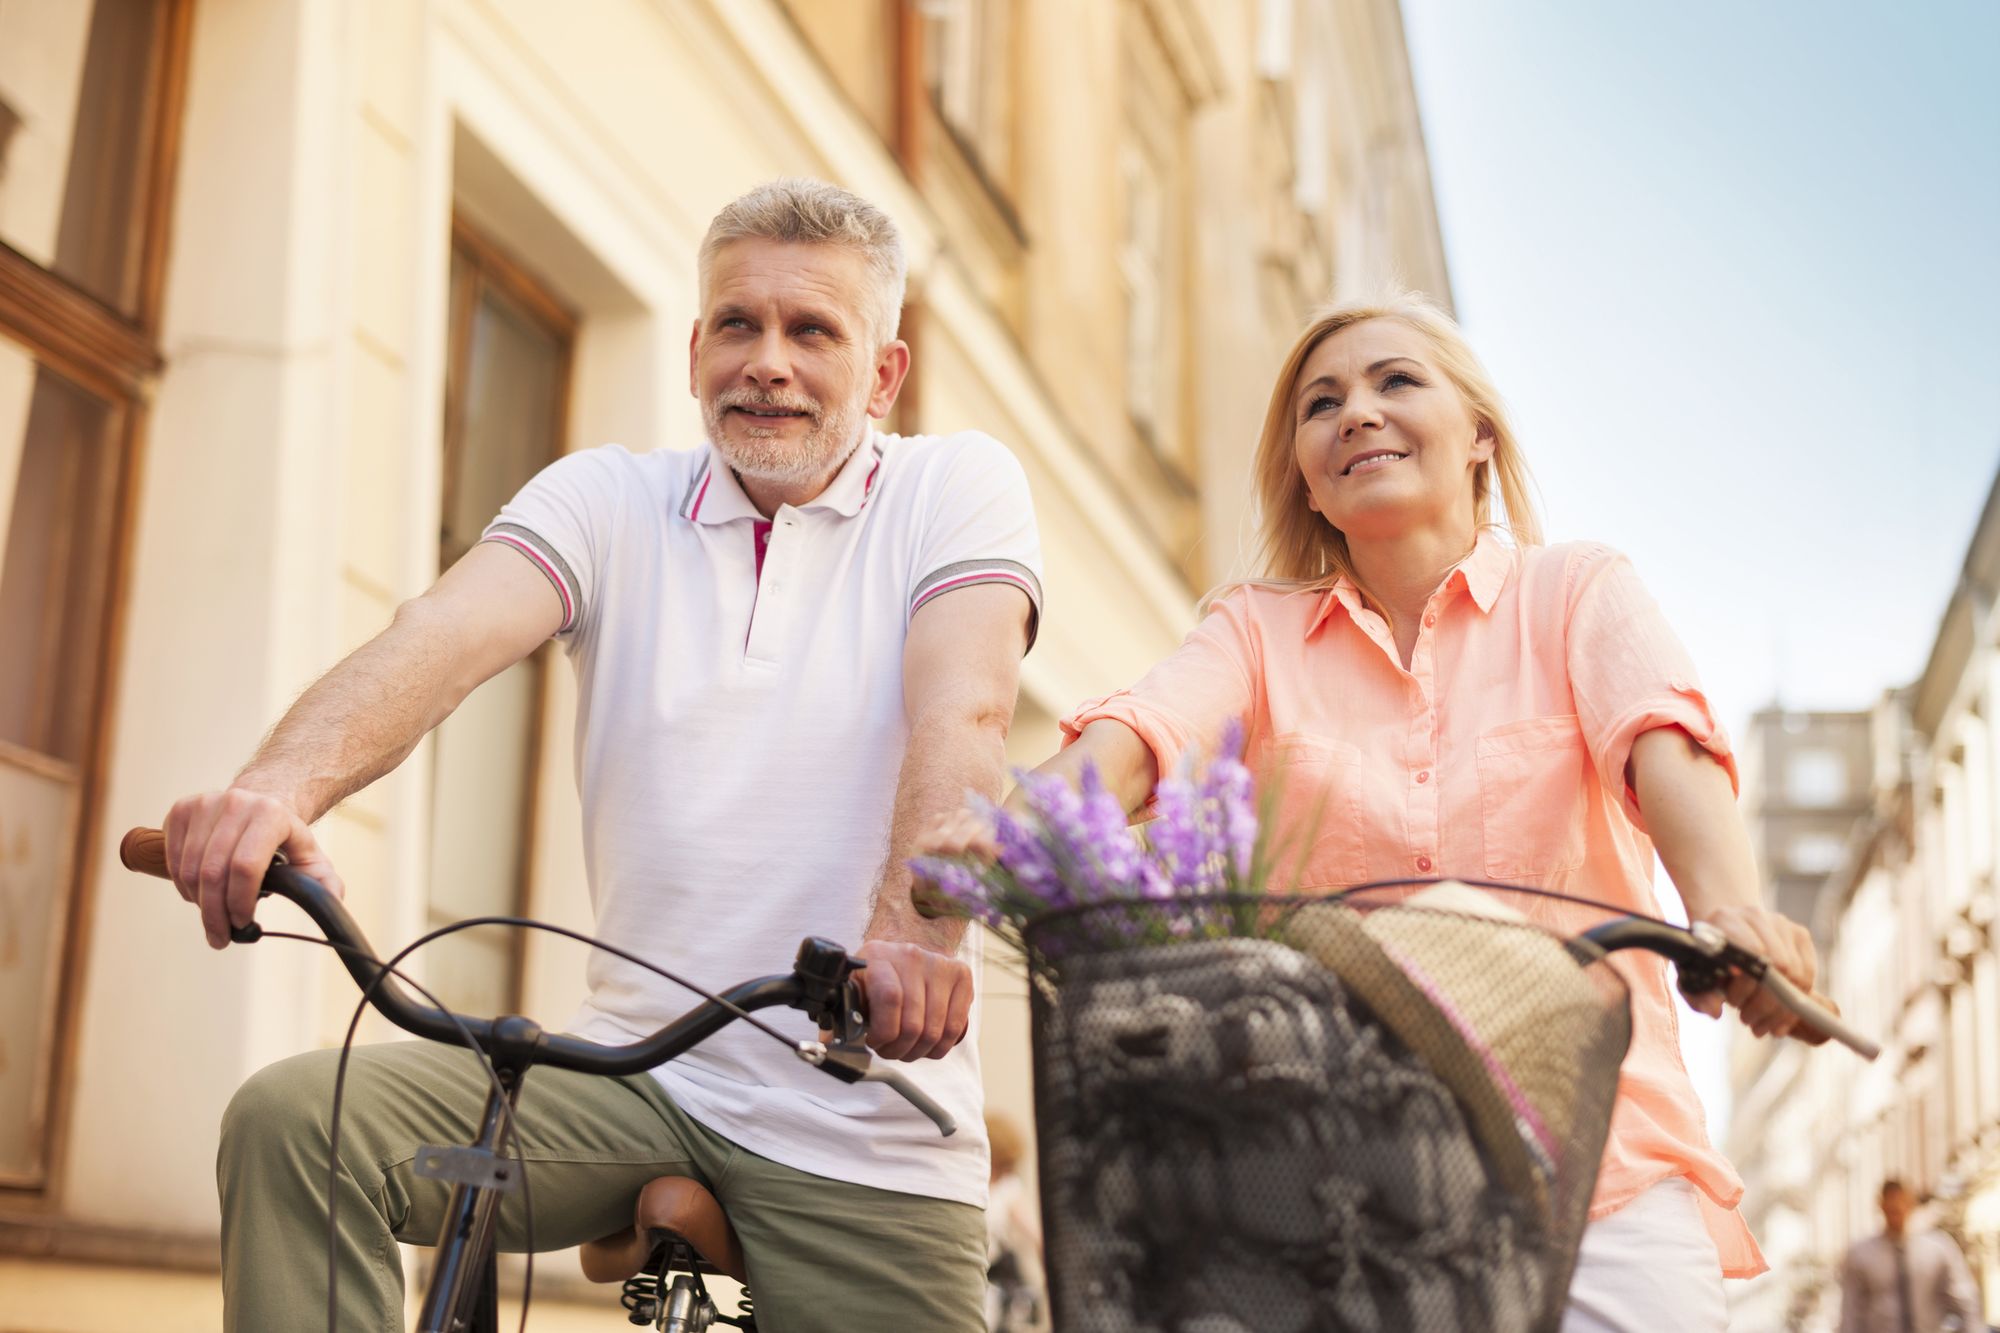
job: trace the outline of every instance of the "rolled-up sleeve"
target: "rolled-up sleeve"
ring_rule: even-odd
[[[1617,793],[1625,812],[1643,832],[1646,826],[1626,774],[1634,742],[1644,732],[1661,727],[1679,727],[1717,759],[1736,788],[1740,784],[1731,745],[1696,677],[1688,655],[1626,557],[1605,547],[1582,547],[1570,568],[1566,644],[1569,672],[1580,725],[1594,765],[1607,790]]]
[[[1134,686],[1084,703],[1060,722],[1065,748],[1092,722],[1110,718],[1132,729],[1152,750],[1161,776],[1170,775],[1191,751],[1211,752],[1228,720],[1253,717],[1260,674],[1243,588],[1219,598],[1171,656],[1158,663]]]

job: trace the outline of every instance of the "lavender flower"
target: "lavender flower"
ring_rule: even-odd
[[[1197,772],[1191,761],[1157,787],[1156,812],[1142,843],[1127,825],[1126,813],[1093,765],[1086,765],[1076,787],[1053,775],[1017,774],[1028,809],[1024,816],[987,806],[995,828],[996,858],[993,862],[922,857],[909,863],[919,878],[935,886],[917,890],[927,912],[936,909],[978,919],[1017,946],[1025,944],[1024,927],[1054,909],[1103,903],[1107,910],[1060,920],[1042,939],[1035,947],[1045,959],[1072,946],[1105,948],[1201,936],[1218,927],[1188,897],[1258,891],[1260,831],[1250,772],[1241,761],[1243,730],[1231,723],[1214,758]]]

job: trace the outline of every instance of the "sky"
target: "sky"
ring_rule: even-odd
[[[1589,0],[1401,0],[1457,314],[1508,400],[1542,495],[1551,540],[1599,539],[1629,554],[1689,649],[1720,715],[1735,731],[1763,705],[1856,710],[1920,675],[2000,461],[2000,43],[1997,0],[1845,3],[1841,0],[1688,0],[1672,5],[1604,4]],[[1727,1116],[1716,1028],[1694,1019],[1688,1055],[1713,1116]]]

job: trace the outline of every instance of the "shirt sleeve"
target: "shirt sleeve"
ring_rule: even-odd
[[[1232,719],[1248,721],[1255,707],[1259,671],[1249,615],[1247,590],[1240,588],[1216,600],[1174,653],[1154,666],[1137,684],[1104,697],[1085,702],[1060,722],[1063,747],[1075,741],[1089,723],[1105,719],[1119,721],[1135,732],[1152,750],[1161,777],[1171,775],[1190,751],[1212,751],[1225,725]]]
[[[1636,737],[1653,728],[1678,726],[1722,764],[1735,788],[1740,784],[1730,742],[1698,684],[1688,655],[1626,557],[1604,547],[1584,547],[1570,565],[1566,645],[1568,667],[1579,723],[1598,774],[1608,790],[1618,794],[1625,812],[1643,832],[1647,827],[1625,775]]]
[[[572,453],[547,466],[526,484],[483,531],[480,541],[506,545],[523,555],[547,577],[562,602],[563,620],[555,637],[571,637],[590,620],[594,595],[611,541],[620,489],[620,464],[631,457],[617,445]]]
[[[1018,587],[1030,602],[1028,645],[1033,647],[1042,607],[1041,556],[1038,531],[1026,476],[1018,460],[1006,447],[987,435],[970,432],[953,437],[954,452],[945,468],[918,551],[908,604],[909,616],[933,598],[961,588],[998,583]]]
[[[1960,1249],[1950,1235],[1935,1233],[1942,1260],[1940,1268],[1941,1303],[1945,1311],[1956,1314],[1965,1330],[1974,1333],[1986,1327],[1978,1300],[1978,1288]]]

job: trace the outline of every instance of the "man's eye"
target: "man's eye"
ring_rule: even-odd
[[[823,336],[830,336],[830,330],[824,326],[815,324],[800,325],[798,332],[802,335]]]
[[[750,328],[749,321],[739,316],[726,317],[721,321],[719,327],[724,328]]]

